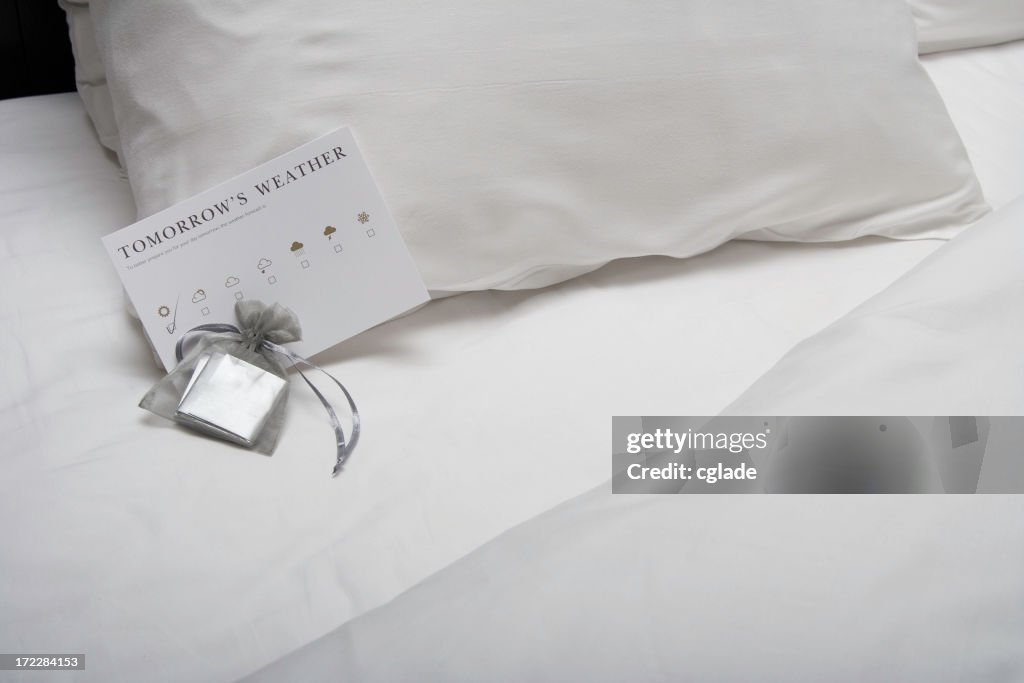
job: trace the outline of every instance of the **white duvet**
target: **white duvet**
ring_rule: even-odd
[[[947,682],[1024,680],[1024,496],[704,496],[612,495],[606,484],[509,532],[380,609],[354,621],[256,674],[250,681],[749,681],[754,680]],[[822,410],[838,414],[1024,414],[1024,201],[1023,197],[984,220],[929,257],[899,281],[821,333],[800,344],[728,409],[737,414],[813,415]],[[1006,490],[1022,491],[1020,482],[1007,483]]]
[[[744,683],[748,681],[934,683],[1005,683],[1024,679],[1024,500],[1019,496],[641,496],[611,494],[603,486],[509,532],[380,609],[354,621],[247,679],[249,683],[355,681],[539,682],[704,681]]]

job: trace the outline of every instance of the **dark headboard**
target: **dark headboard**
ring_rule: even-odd
[[[73,60],[65,15],[55,0],[0,0],[0,99],[71,91],[75,89]]]

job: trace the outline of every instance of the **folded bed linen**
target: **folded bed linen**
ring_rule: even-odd
[[[907,415],[1024,415],[1024,268],[1021,264],[1024,251],[1024,195],[991,215],[934,253],[890,287],[821,332],[798,345],[725,411],[730,415],[890,414]]]
[[[604,481],[608,415],[664,412],[717,413],[798,341],[827,325],[896,279],[942,243],[868,240],[842,245],[734,243],[686,262],[657,258],[619,262],[565,285],[534,292],[469,294],[438,303],[362,335],[316,359],[350,386],[366,415],[365,438],[344,477],[332,481],[324,474],[333,444],[314,399],[297,391],[279,453],[267,460],[150,420],[134,405],[159,374],[135,324],[123,311],[121,290],[97,239],[135,217],[127,183],[97,142],[78,101],[71,95],[0,102],[0,165],[19,170],[0,179],[0,338],[1,530],[9,541],[0,552],[0,639],[12,648],[89,652],[89,667],[73,680],[220,681],[244,675],[392,598],[502,532]],[[996,125],[974,130],[976,136],[1003,134]],[[536,477],[535,462],[546,463],[545,477]]]
[[[911,681],[1008,681],[1024,679],[1024,504],[1022,496],[645,496],[613,495],[608,483],[507,533],[382,608],[352,622],[251,677],[248,681],[660,681],[664,680]],[[936,252],[880,294],[796,348],[726,411],[740,415],[898,414],[1024,415],[1024,244],[1024,197],[991,215]],[[1007,481],[1008,471],[995,482],[987,462],[981,469],[979,489],[1021,491],[1024,480]]]
[[[1024,40],[1001,45],[921,56],[922,63],[942,95],[948,111],[962,138],[987,200],[992,207],[998,208],[1024,194],[1024,67]]]
[[[245,679],[247,683],[355,681],[541,682],[702,681],[733,683],[780,680],[795,683],[886,681],[897,683],[1000,683],[1024,679],[1024,500],[1019,496],[718,496],[612,495],[607,483],[512,530],[392,601]]]

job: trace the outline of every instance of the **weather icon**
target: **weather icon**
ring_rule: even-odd
[[[272,265],[272,261],[266,258],[261,258],[257,265],[257,269],[261,271],[261,273],[265,273],[266,269]]]
[[[171,311],[169,307],[165,305],[161,305],[157,310],[158,315],[161,317],[167,317],[170,315]]]
[[[195,293],[192,298],[192,303],[198,303],[206,299],[206,292],[202,289],[198,289]]]
[[[366,224],[370,219],[369,214],[364,211],[357,214],[357,220],[362,224]]]
[[[332,226],[325,227],[323,232],[324,236],[328,237],[329,240],[331,240],[333,235],[336,231],[336,228]]]
[[[238,285],[240,281],[237,277],[233,276],[229,276],[225,281],[224,286],[229,288]]]
[[[297,256],[304,254],[304,244],[295,240],[291,245],[290,251]]]

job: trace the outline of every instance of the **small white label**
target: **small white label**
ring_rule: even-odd
[[[430,300],[423,282],[349,129],[342,128],[293,150],[213,188],[103,238],[104,245],[160,359],[169,371],[176,363],[174,348],[179,337],[193,327],[214,322],[237,324],[233,305],[242,298],[281,303],[295,311],[301,322],[304,340],[288,345],[295,353],[310,356]]]

